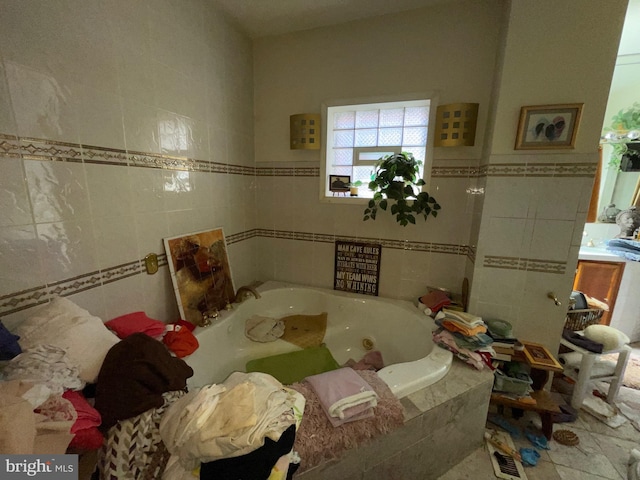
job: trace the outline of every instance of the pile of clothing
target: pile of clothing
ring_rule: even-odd
[[[173,356],[165,345],[144,333],[133,333],[120,341],[109,350],[99,372],[95,395],[95,406],[102,416],[101,428],[105,435],[105,441],[98,453],[98,462],[101,478],[136,479],[159,478],[168,460],[168,455],[159,433],[159,425],[165,411],[185,393],[187,379],[193,375],[193,370],[181,359]]]
[[[190,392],[173,403],[164,414],[160,424],[160,434],[170,456],[162,478],[166,480],[191,479],[195,476],[204,479],[237,478],[248,479],[283,479],[292,475],[298,462],[292,449],[295,440],[296,428],[301,422],[305,403],[304,397],[294,390],[285,387],[270,375],[258,372],[247,373],[233,372],[223,383],[207,386]]]
[[[102,444],[103,436],[97,427],[102,423],[99,413],[91,406],[82,393],[85,383],[80,377],[79,369],[70,359],[66,351],[59,347],[47,344],[39,345],[23,350],[19,344],[20,336],[12,334],[0,321],[0,360],[2,364],[2,380],[0,384],[0,452],[7,454],[36,454],[40,453],[63,454],[69,450],[74,451],[96,450]]]
[[[435,321],[439,328],[433,332],[432,339],[437,345],[450,351],[459,359],[479,370],[488,367],[493,370],[492,359],[495,353],[491,345],[494,341],[487,333],[487,327],[481,317],[467,313],[444,308],[435,317]]]

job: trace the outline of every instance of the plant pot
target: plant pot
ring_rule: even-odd
[[[350,196],[354,197],[355,195],[357,198],[359,191],[359,187],[350,187]]]

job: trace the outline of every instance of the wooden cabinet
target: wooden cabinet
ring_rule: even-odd
[[[624,270],[625,262],[613,262],[586,260],[579,260],[577,265],[576,274],[574,279],[573,290],[582,292],[589,296],[605,302],[609,305],[609,311],[604,313],[601,319],[600,324],[609,325],[612,317],[618,291]]]

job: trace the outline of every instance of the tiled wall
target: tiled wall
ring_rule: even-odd
[[[157,275],[143,274],[140,260],[148,253],[164,254],[162,238],[222,226],[227,237],[235,282],[241,284],[254,280],[254,244],[256,179],[253,164],[253,83],[251,42],[205,1],[64,0],[23,2],[2,1],[0,20],[0,157],[0,316],[19,319],[25,306],[44,301],[54,294],[71,295],[73,300],[105,319],[134,310],[144,310],[153,317],[171,321],[178,315],[165,258]]]
[[[204,2],[110,1],[68,2],[6,2],[1,22],[0,62],[0,149],[5,175],[0,179],[2,210],[0,229],[0,315],[19,321],[33,304],[44,302],[53,294],[72,295],[73,300],[105,319],[135,309],[168,321],[177,315],[167,268],[152,276],[144,274],[141,260],[148,252],[163,253],[162,238],[222,225],[228,241],[231,266],[236,285],[270,278],[328,287],[332,285],[334,239],[345,238],[383,242],[381,295],[414,299],[430,284],[457,290],[471,260],[468,241],[473,198],[466,190],[478,181],[477,156],[467,154],[436,166],[430,189],[446,210],[447,217],[430,220],[414,229],[399,229],[388,216],[368,223],[361,222],[363,206],[326,205],[318,202],[319,172],[318,163],[254,164],[252,47],[250,41]]]

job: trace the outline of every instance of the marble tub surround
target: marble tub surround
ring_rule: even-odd
[[[349,451],[337,460],[324,463],[296,476],[302,480],[318,480],[330,478],[345,480],[404,479],[434,480],[461,461],[482,444],[485,424],[493,378],[489,370],[479,372],[455,360],[447,376],[430,386],[401,399],[405,415],[405,424],[388,435],[376,438],[371,442]]]

